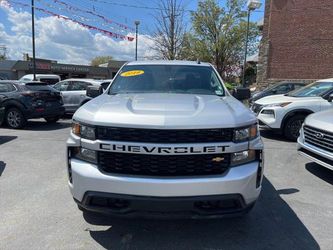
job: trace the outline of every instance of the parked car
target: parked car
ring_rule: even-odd
[[[264,97],[274,95],[278,95],[285,94],[298,89],[302,87],[306,86],[306,84],[301,82],[294,82],[282,81],[270,86],[263,90],[258,92],[253,93],[253,94],[249,101],[252,103]]]
[[[306,118],[300,132],[300,136],[298,139],[298,150],[299,154],[304,156],[317,163],[329,169],[333,170],[333,109],[320,112],[311,115]],[[331,103],[333,100],[333,95],[328,99]]]
[[[91,79],[77,79],[71,78],[73,79],[67,79],[63,81],[58,82],[57,84],[53,86],[56,90],[60,91],[63,97],[64,105],[66,113],[73,113],[81,106],[93,98],[86,96],[86,91],[88,86],[101,86],[105,90],[109,85],[111,81],[103,81]]]
[[[328,109],[333,108],[332,102],[328,101],[333,92],[333,79],[323,79],[325,80],[320,80],[290,93],[283,95],[278,95],[265,97],[258,100],[252,105],[252,109],[258,116],[259,123],[261,127],[281,131],[289,140],[296,141],[299,135],[299,131],[305,118],[310,114],[316,112]]]
[[[228,92],[215,68],[207,63],[179,61],[131,62],[122,67],[107,91],[80,107],[73,117],[72,131],[67,142],[68,183],[74,199],[81,210],[132,216],[142,215],[153,216],[209,217],[237,215],[243,214],[251,210],[260,194],[263,172],[263,144],[258,131],[257,119],[254,114]],[[248,88],[235,91],[235,95],[241,100],[247,99],[251,96]]]
[[[36,81],[37,81],[43,82],[49,85],[53,85],[60,81],[61,81],[61,79],[59,75],[49,74],[36,74]],[[33,81],[33,74],[27,74],[20,78],[19,81]]]
[[[44,118],[47,122],[52,123],[58,121],[64,113],[64,109],[62,99],[60,93],[44,83],[40,82],[26,82],[3,80],[0,83],[0,97],[1,105],[4,109],[4,120],[8,126],[15,129],[24,127],[28,119],[37,118]]]

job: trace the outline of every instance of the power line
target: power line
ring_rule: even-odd
[[[164,11],[168,9],[157,7],[152,7],[140,5],[129,4],[116,2],[111,1],[99,0],[86,0],[92,2],[107,4],[110,5],[114,5],[124,7],[140,9],[155,10],[157,10]],[[196,12],[196,10],[190,9],[184,9],[185,12]],[[252,11],[254,12],[263,12],[265,11],[258,10]]]

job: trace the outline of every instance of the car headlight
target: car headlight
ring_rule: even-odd
[[[80,124],[76,122],[73,122],[72,127],[72,133],[80,137],[85,139],[94,140],[96,139],[95,128],[87,125]]]
[[[261,112],[261,114],[272,115],[270,116],[275,116],[275,114],[274,110],[270,109],[263,109]]]
[[[273,104],[265,105],[265,107],[284,107],[292,103],[293,102],[286,102],[282,103],[277,103]]]
[[[72,158],[76,158],[81,160],[95,164],[97,164],[97,152],[94,150],[92,150],[80,147],[75,147],[71,148],[71,156]]]
[[[237,129],[234,130],[234,137],[233,141],[237,143],[238,142],[243,142],[251,140],[257,138],[259,134],[258,126],[259,125],[255,124],[249,127]]]
[[[256,151],[254,150],[247,150],[245,151],[233,153],[231,155],[231,166],[235,166],[240,165],[251,162],[256,160]]]

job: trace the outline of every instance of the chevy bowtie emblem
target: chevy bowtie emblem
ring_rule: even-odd
[[[216,157],[211,160],[214,162],[220,162],[224,160],[224,158],[222,157]]]
[[[318,139],[322,139],[326,136],[322,133],[316,133],[315,137]]]

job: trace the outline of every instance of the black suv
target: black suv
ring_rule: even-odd
[[[58,121],[64,113],[63,101],[60,92],[52,88],[41,82],[26,82],[2,80],[0,83],[0,117],[2,112],[4,123],[5,121],[10,128],[20,128],[24,127],[28,119],[37,118],[44,118],[47,122],[52,123]]]
[[[300,82],[295,82],[281,81],[259,92],[254,93],[250,100],[250,103],[253,103],[258,100],[264,97],[274,95],[286,94],[292,91],[300,88],[306,86],[306,83]]]

